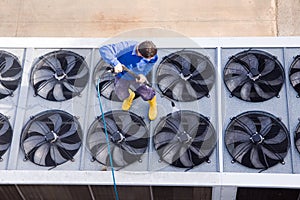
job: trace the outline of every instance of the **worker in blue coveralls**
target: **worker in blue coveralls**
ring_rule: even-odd
[[[116,73],[115,80],[115,92],[119,99],[123,101],[122,110],[129,110],[131,106],[136,93],[140,95],[144,101],[149,101],[149,109],[148,116],[150,120],[154,120],[157,116],[157,107],[155,90],[152,88],[144,84],[146,80],[146,76],[151,70],[153,66],[158,59],[157,53],[157,49],[155,45],[152,41],[145,41],[141,42],[133,41],[125,41],[117,43],[105,45],[99,48],[102,59],[109,64],[114,67],[114,72]],[[135,78],[126,71],[123,66],[127,67],[127,68],[139,76]],[[134,93],[130,88],[130,86],[134,88],[135,92]]]

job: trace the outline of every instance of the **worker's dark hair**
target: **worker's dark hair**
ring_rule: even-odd
[[[144,41],[140,43],[137,48],[138,52],[145,58],[150,58],[156,55],[157,53],[157,49],[155,45],[152,41]]]

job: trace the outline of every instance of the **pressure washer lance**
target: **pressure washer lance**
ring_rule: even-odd
[[[123,70],[127,72],[131,75],[138,80],[140,79],[140,76],[138,75],[134,72],[126,67],[127,66],[122,65]],[[172,101],[169,97],[165,96],[164,96],[162,97],[168,99],[171,103],[171,105],[173,109],[172,113],[173,112],[178,110],[179,109],[175,108],[175,104],[173,100]],[[143,84],[144,84],[149,87],[150,87],[155,90],[158,94],[160,94],[158,90],[156,88],[152,87],[152,86],[147,79],[146,80]],[[115,73],[114,70],[114,68],[112,67],[108,67],[106,68],[109,72],[114,73]]]

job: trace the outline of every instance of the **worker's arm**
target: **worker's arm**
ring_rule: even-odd
[[[105,45],[99,48],[99,51],[102,58],[105,62],[109,64],[115,68],[115,72],[117,72],[117,73],[122,71],[122,62],[121,64],[118,60],[118,57],[125,53],[126,53],[130,50],[128,49],[132,50],[132,46],[133,47],[138,43],[135,41],[124,41],[118,43]]]

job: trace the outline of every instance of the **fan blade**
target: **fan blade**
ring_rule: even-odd
[[[278,153],[274,150],[272,150],[272,151],[265,147],[266,146],[261,146],[262,151],[264,155],[271,159],[276,160],[283,160],[283,156],[279,153]]]
[[[268,75],[269,73],[273,73],[272,72],[275,68],[275,62],[273,60],[269,59],[265,59],[264,63],[264,67],[261,73],[262,76]]]
[[[132,124],[133,123],[135,123],[131,120],[133,119],[131,118],[129,113],[124,114],[126,115],[120,115],[118,116],[121,122],[120,128],[123,132],[127,132],[129,128]]]
[[[60,135],[59,138],[62,139],[66,138],[73,135],[77,132],[78,128],[79,128],[77,123],[72,122],[70,129],[67,131],[65,131],[59,134]],[[59,128],[62,129],[62,127]]]
[[[46,165],[46,157],[49,152],[50,145],[46,143],[47,144],[44,144],[38,147],[35,151],[33,155],[33,159],[35,163],[37,163],[41,165]]]
[[[69,76],[68,74],[67,78],[70,80],[83,78],[88,75],[88,69],[86,68],[81,68],[77,74],[71,75]]]
[[[56,83],[53,89],[53,94],[54,98],[58,101],[62,101],[66,99],[64,96],[63,91],[62,85],[60,83]]]
[[[177,140],[175,136],[177,135],[172,132],[159,132],[156,136],[155,134],[154,141],[155,145],[155,149],[159,149],[162,146],[169,143],[175,143]]]
[[[235,148],[232,153],[234,154],[232,155],[234,159],[240,162],[242,162],[242,160],[245,154],[251,149],[252,145],[250,142],[244,142],[246,143],[242,143],[235,147]]]
[[[252,84],[250,82],[246,82],[242,87],[240,93],[242,99],[247,100],[249,101],[250,99]]]
[[[54,72],[50,70],[44,69],[38,69],[40,70],[35,70],[34,74],[33,75],[33,79],[34,83],[39,83],[41,81],[45,81],[50,79],[53,78],[54,74]]]
[[[227,134],[225,138],[225,142],[227,145],[236,144],[234,143],[239,143],[248,142],[250,138],[249,133],[243,132],[245,131],[235,130],[227,130],[228,133]]]
[[[256,126],[254,122],[250,117],[246,116],[236,119],[237,124],[250,135],[253,135],[251,134],[257,132],[257,130]]]
[[[26,138],[23,142],[23,146],[27,154],[30,150],[31,150],[40,146],[41,145],[45,144],[46,143],[45,138],[46,137],[42,136],[38,135],[40,136],[33,136]]]
[[[284,131],[280,130],[278,134],[276,134],[276,136],[272,138],[268,139],[266,139],[265,138],[264,143],[270,145],[274,145],[279,144],[285,141],[286,139],[287,141],[287,136]]]
[[[108,151],[107,144],[102,144],[104,145],[100,146],[95,156],[95,157],[98,161],[104,163],[102,162],[106,162],[103,164],[108,165],[109,165],[109,155]],[[111,145],[111,151],[114,147],[114,144],[113,147]]]
[[[191,167],[193,166],[193,162],[192,162],[190,157],[189,154],[188,150],[184,148],[181,148],[179,152],[180,157],[179,159],[182,164],[186,167]]]
[[[106,117],[105,119],[106,123],[107,126],[106,126],[108,130],[111,134],[119,130],[115,122],[115,121],[110,118]]]
[[[58,141],[56,142],[58,143],[56,143],[58,147],[60,147],[68,151],[77,150],[79,149],[81,145],[81,141],[76,143],[71,143],[71,144],[63,142],[60,140]]]
[[[10,143],[5,143],[7,144],[1,144],[0,147],[0,151],[5,151],[10,147]]]
[[[121,148],[115,147],[112,151],[112,155],[114,163],[118,166],[125,166],[129,164],[125,161],[124,156],[124,154]]]
[[[260,117],[256,117],[259,119],[261,128],[260,127],[260,131],[259,131],[262,136],[264,136],[269,133],[270,130],[272,126],[272,121],[270,117],[262,116],[258,116]]]
[[[206,66],[208,65],[207,61],[205,60],[197,60],[200,61],[197,65],[195,70],[192,74],[192,76],[196,76],[196,75],[204,73],[207,68]]]
[[[173,86],[180,81],[179,77],[177,76],[165,76],[165,77],[159,80],[158,83],[159,86],[164,93],[165,91]]]
[[[143,138],[146,138],[147,137],[146,132],[147,134],[147,130],[142,126],[139,126],[138,131],[136,133],[132,134],[128,137],[127,136],[126,141],[128,141],[128,142]],[[124,131],[126,134],[127,132],[126,130],[126,132]]]
[[[249,67],[249,71],[250,69],[250,68],[254,68],[258,70],[259,62],[256,56],[252,54],[247,54],[247,56],[242,57],[240,60],[244,61]]]
[[[180,80],[176,82],[178,83],[175,85],[174,86],[172,89],[172,93],[175,98],[176,96],[176,99],[183,99],[183,94],[182,96],[184,89],[183,91],[185,84],[183,83],[184,82]]]
[[[8,122],[1,123],[2,125],[2,126],[0,130],[0,137],[7,133],[7,132],[10,128],[10,126]]]
[[[178,63],[182,68],[183,69],[188,70],[186,71],[190,71],[191,64],[191,60],[188,56],[184,55],[179,55],[173,59],[172,58],[172,62],[174,61]]]
[[[9,95],[11,94],[11,90],[10,90],[1,83],[0,84],[0,94]]]
[[[66,56],[65,59],[67,62],[67,68],[65,69],[65,73],[67,74],[73,69],[76,64],[76,57],[74,56]]]
[[[259,96],[265,99],[268,99],[272,97],[274,92],[272,91],[263,91],[258,84],[255,84],[253,85],[255,90]]]
[[[232,91],[233,91],[238,87],[245,83],[245,81],[249,78],[246,75],[244,76],[235,76],[231,78],[226,80],[226,84],[229,90]]]
[[[187,91],[190,97],[188,97],[196,100],[197,98],[198,97],[196,92],[189,82],[185,82],[186,91]]]
[[[6,82],[12,82],[19,81],[19,79],[20,79],[22,74],[20,70],[19,72],[13,75],[7,76],[6,77],[2,76],[0,78],[1,81]]]
[[[42,98],[47,98],[48,95],[54,87],[57,81],[53,79],[49,80],[48,80],[42,84],[41,84],[37,90],[40,96],[44,97]]]
[[[261,163],[260,158],[259,152],[256,146],[253,146],[252,150],[251,148],[250,156],[250,160],[252,164],[255,168],[263,168],[267,167],[265,165]]]
[[[234,63],[230,63],[225,69],[226,69],[225,72],[226,75],[237,76],[247,76],[248,72],[248,69],[243,66],[243,65],[239,63],[233,62]]]
[[[158,73],[160,75],[158,76],[163,76],[165,75],[173,77],[180,77],[180,71],[176,66],[169,63],[165,63],[160,65],[161,66]]]
[[[28,128],[28,133],[30,133],[35,132],[40,134],[45,135],[51,131],[49,128],[44,122],[40,121],[33,121],[30,125],[29,130]]]
[[[55,56],[48,56],[44,58],[43,61],[48,64],[48,66],[52,68],[55,71],[53,72],[61,71],[62,69],[61,63],[59,61]]]
[[[54,115],[51,115],[48,117],[51,121],[54,126],[54,130],[52,130],[56,133],[58,133],[61,127],[63,122],[62,121],[61,115],[57,114],[52,114]]]
[[[61,154],[57,148],[55,146],[51,145],[50,147],[50,151],[49,149],[51,159],[57,164],[60,164],[66,161],[66,160]]]
[[[79,92],[81,88],[77,86],[75,86],[66,80],[67,81],[64,81],[62,82],[63,86],[71,92],[74,93],[79,93]]]
[[[5,57],[5,64],[4,68],[1,69],[1,74],[3,74],[9,70],[13,65],[14,61],[14,58],[9,56],[10,57]]]
[[[91,146],[93,146],[97,144],[105,144],[106,142],[106,138],[103,132],[95,132],[97,131],[93,132],[93,133],[89,135],[88,141],[88,145]]]
[[[294,73],[290,75],[290,79],[292,83],[293,86],[295,86],[299,84],[300,82],[300,72],[295,72],[297,73]]]
[[[179,158],[179,155],[178,154],[180,150],[180,148],[182,148],[180,144],[178,143],[173,143],[175,144],[170,144],[166,145],[163,149],[163,153],[162,151],[161,157],[169,163],[172,163]]]

